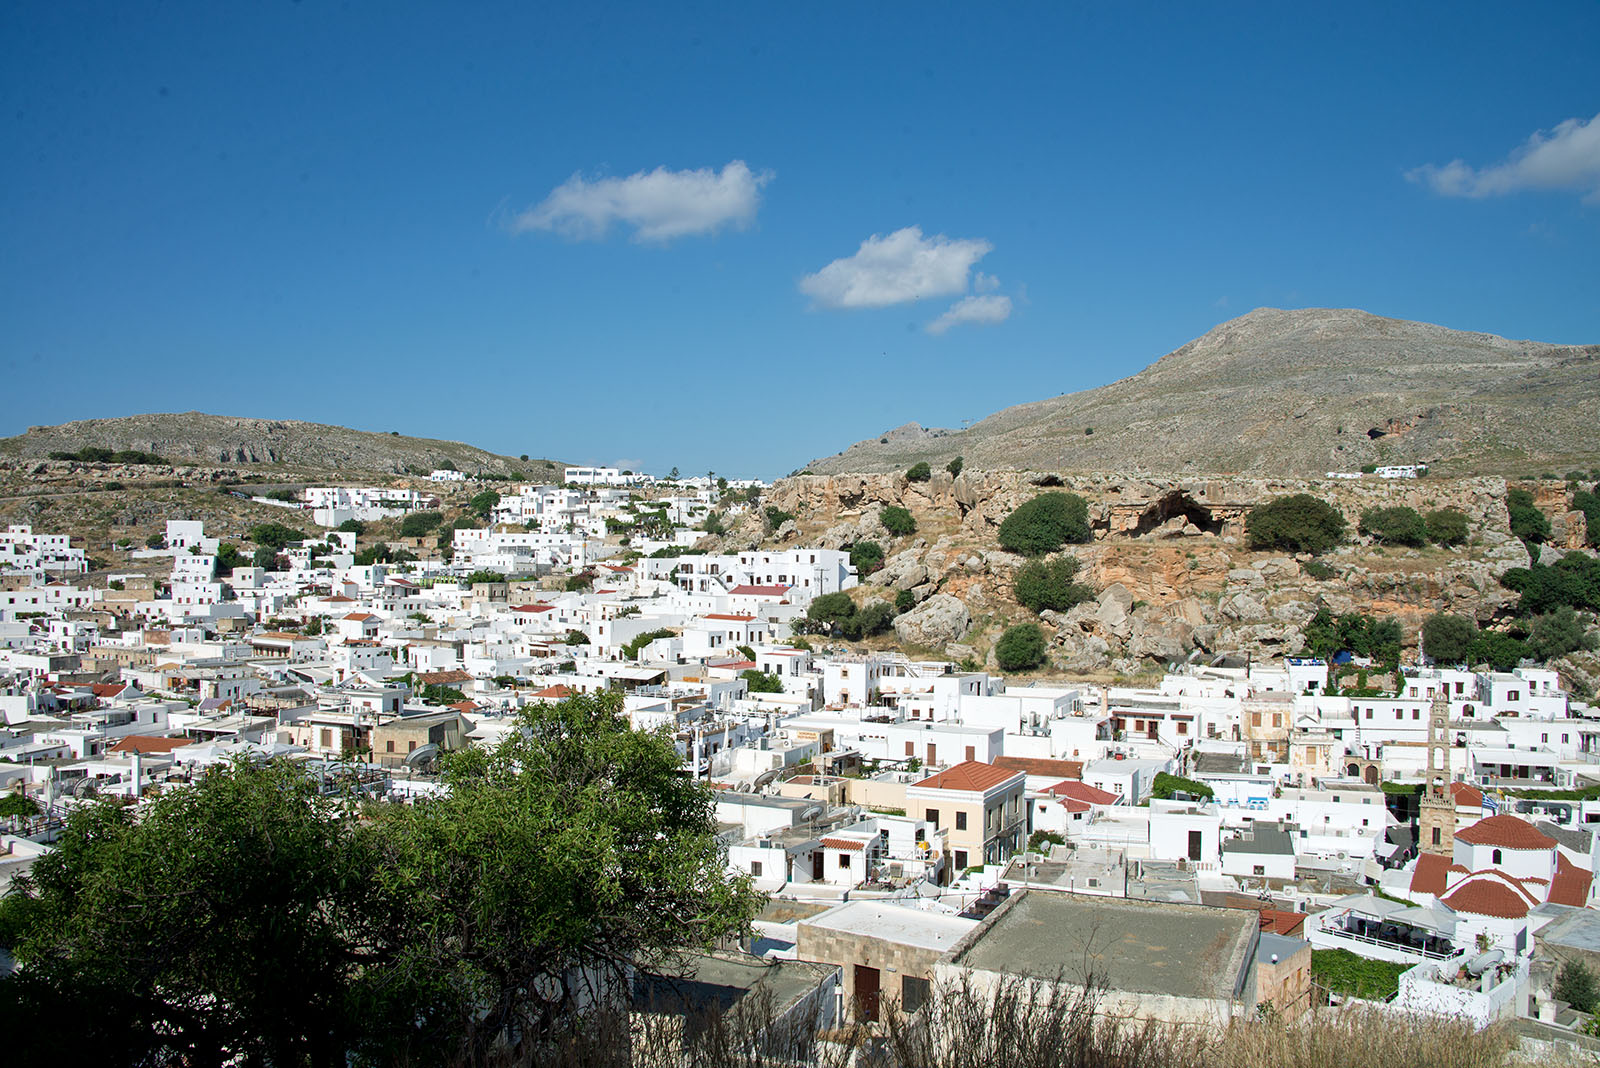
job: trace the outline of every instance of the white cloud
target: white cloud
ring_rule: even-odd
[[[633,239],[642,242],[666,242],[681,236],[711,233],[727,223],[743,228],[755,219],[760,190],[773,176],[771,172],[752,172],[743,160],[733,160],[718,172],[712,169],[670,171],[663,167],[622,178],[587,179],[578,173],[553,190],[541,203],[514,216],[509,225],[513,233],[547,229],[576,240],[602,238],[614,221],[634,227]]]
[[[928,325],[926,332],[937,335],[942,334],[954,326],[963,323],[990,325],[1002,322],[1009,318],[1012,310],[1012,302],[1009,297],[998,295],[971,295],[961,300]]]
[[[1000,282],[996,276],[979,271],[975,273],[973,284],[974,291],[980,293],[992,292],[999,288]]]
[[[971,267],[994,247],[983,239],[951,239],[942,234],[925,238],[919,227],[910,226],[885,236],[875,234],[863,241],[854,256],[835,260],[799,282],[799,289],[825,308],[869,308],[882,307],[929,297],[940,297],[966,292]]]
[[[1478,170],[1459,158],[1443,165],[1426,164],[1406,173],[1408,180],[1426,185],[1439,195],[1478,198],[1507,194],[1527,189],[1574,190],[1586,193],[1585,202],[1600,202],[1600,114],[1590,120],[1570,118],[1549,131],[1536,131],[1527,142],[1512,152],[1505,161]]]

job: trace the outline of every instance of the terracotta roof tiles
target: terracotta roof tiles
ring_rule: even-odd
[[[965,761],[914,784],[919,787],[977,792],[981,793],[1023,774],[1020,770],[1014,770],[976,761]]]
[[[1473,845],[1497,846],[1504,849],[1535,850],[1553,849],[1557,844],[1555,840],[1545,835],[1528,822],[1510,814],[1499,814],[1484,819],[1456,833],[1455,838]]]

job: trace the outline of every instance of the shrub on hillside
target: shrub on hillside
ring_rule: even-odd
[[[906,478],[912,482],[928,482],[931,477],[931,468],[927,462],[923,461],[915,464],[906,471]]]
[[[1308,494],[1297,494],[1272,500],[1251,510],[1246,517],[1246,529],[1250,548],[1257,549],[1317,553],[1325,552],[1341,542],[1346,529],[1346,520],[1337,509],[1325,502]]]
[[[1036,612],[1044,610],[1065,611],[1094,597],[1093,589],[1074,581],[1082,563],[1076,558],[1066,555],[1031,561],[1018,570],[1014,582],[1014,594],[1019,603]]]
[[[1414,509],[1407,506],[1366,509],[1362,512],[1358,528],[1360,533],[1374,538],[1382,544],[1422,547],[1427,541],[1427,526],[1424,517]]]
[[[880,544],[872,541],[863,541],[855,544],[849,549],[851,565],[856,568],[858,575],[863,577],[881,568],[886,553]]]
[[[1551,532],[1549,520],[1535,505],[1533,496],[1528,490],[1512,489],[1507,494],[1507,509],[1511,532],[1522,541],[1540,545],[1549,539]]]
[[[1431,511],[1424,518],[1428,539],[1436,544],[1447,546],[1459,545],[1467,540],[1469,529],[1468,517],[1458,509],[1444,508]]]
[[[1087,503],[1082,497],[1069,493],[1051,492],[1037,496],[1019,506],[1000,524],[998,539],[1001,546],[1008,551],[1030,556],[1043,555],[1054,551],[1069,543],[1082,543],[1090,540]]]
[[[1006,630],[995,647],[996,660],[1002,670],[1013,671],[1028,670],[1038,666],[1044,662],[1047,649],[1045,638],[1040,628],[1036,624],[1028,623],[1014,626]]]
[[[1440,612],[1429,617],[1424,623],[1421,630],[1422,651],[1436,663],[1455,664],[1467,662],[1478,630],[1475,620],[1463,615]]]
[[[1578,553],[1570,553],[1551,565],[1533,564],[1527,568],[1511,568],[1499,578],[1503,586],[1521,594],[1517,610],[1524,616],[1544,613],[1564,605],[1586,611],[1600,611],[1600,560]]]
[[[957,456],[946,466],[946,470],[950,473],[953,478],[959,476],[964,468],[964,458],[961,456]]]
[[[896,536],[908,536],[916,532],[917,525],[915,520],[907,509],[903,507],[890,505],[881,509],[879,515],[880,522],[889,533]]]
[[[407,538],[421,538],[439,526],[443,520],[442,514],[435,511],[425,511],[408,514],[401,520],[400,535]]]
[[[1505,632],[1488,630],[1478,632],[1469,654],[1469,662],[1474,665],[1486,664],[1499,671],[1511,671],[1532,654],[1524,642]]]

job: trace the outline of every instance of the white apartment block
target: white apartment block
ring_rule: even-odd
[[[12,525],[0,534],[0,574],[15,575],[30,575],[42,581],[48,575],[56,576],[85,574],[89,570],[84,550],[71,548],[69,535],[47,534],[35,534],[30,525]]]

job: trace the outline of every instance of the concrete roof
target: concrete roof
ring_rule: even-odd
[[[708,954],[686,953],[670,957],[659,965],[636,973],[634,988],[636,1010],[687,1011],[726,1010],[757,989],[772,995],[774,1010],[782,1012],[819,986],[837,966],[791,960],[770,960],[743,954],[721,953]]]
[[[1280,963],[1285,961],[1310,944],[1301,939],[1263,932],[1260,936],[1256,956],[1257,961],[1264,964],[1270,964],[1275,954]]]
[[[1015,973],[1082,981],[1073,971],[1082,968],[1087,954],[1090,967],[1107,982],[1109,990],[1217,1000],[1232,1000],[1251,962],[1250,952],[1258,937],[1258,918],[1255,912],[1198,905],[1170,904],[1032,890],[1020,893],[995,912],[951,958],[952,962],[975,970]]]
[[[1253,824],[1248,838],[1243,835],[1226,840],[1222,844],[1222,852],[1268,855],[1295,855],[1294,842],[1290,832],[1273,823],[1259,821]]]
[[[802,925],[873,937],[886,942],[939,951],[947,951],[977,926],[977,921],[878,901],[849,902],[818,916],[802,921]]]

